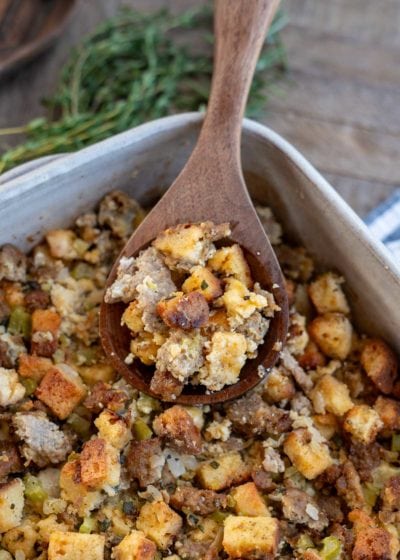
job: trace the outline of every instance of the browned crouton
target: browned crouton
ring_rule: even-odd
[[[394,476],[386,481],[383,489],[381,494],[382,500],[383,509],[390,511],[395,511],[400,509],[400,476]]]
[[[272,559],[276,557],[279,541],[279,523],[277,519],[270,517],[256,517],[236,516],[230,515],[225,520],[224,524],[223,547],[226,553],[232,558]]]
[[[251,467],[245,463],[239,452],[232,452],[218,457],[218,459],[208,461],[201,464],[198,469],[197,473],[197,477],[202,487],[210,490],[219,491],[229,487],[233,485],[242,483],[250,479],[251,473]]]
[[[375,440],[378,433],[383,425],[378,413],[372,408],[364,404],[357,405],[347,412],[343,424],[343,428],[346,432],[350,433],[352,437],[366,445],[370,444]]]
[[[209,315],[209,310],[207,302],[205,298],[201,293],[196,291],[186,294],[179,292],[173,297],[161,300],[157,305],[157,312],[168,327],[173,328],[180,328],[184,330],[189,330],[202,327],[207,323]]]
[[[4,298],[4,302],[8,307],[12,308],[18,306],[24,306],[25,299],[25,295],[22,288],[22,284],[19,282],[13,282],[2,280],[0,284],[0,289],[2,290]]]
[[[151,380],[150,384],[150,388],[152,392],[163,400],[168,401],[172,401],[176,399],[182,392],[184,387],[184,383],[180,381],[170,373],[167,371],[162,371],[156,370]]]
[[[400,402],[385,397],[379,396],[375,403],[374,408],[378,414],[384,425],[384,429],[389,431],[396,430],[400,430]]]
[[[249,266],[241,248],[237,243],[228,247],[223,247],[217,250],[215,254],[208,262],[208,266],[210,266],[211,270],[215,271],[225,276],[233,277],[241,281],[247,288],[251,288],[253,283]]]
[[[74,510],[76,510],[81,517],[87,516],[90,511],[98,507],[102,500],[101,491],[90,490],[82,483],[81,476],[81,470],[80,461],[75,459],[65,463],[60,472],[60,480],[61,498],[71,503]]]
[[[57,349],[59,328],[61,323],[61,318],[59,314],[53,311],[44,309],[36,309],[32,315],[32,329],[31,350],[33,354],[47,357],[51,357]]]
[[[271,403],[277,403],[283,400],[290,400],[295,395],[296,391],[294,384],[290,376],[285,372],[287,371],[277,368],[273,368],[267,378],[264,388],[263,397]]]
[[[115,486],[119,483],[120,470],[119,455],[117,450],[105,440],[101,438],[95,438],[85,443],[80,456],[80,472],[82,483],[89,488],[96,489],[100,489],[106,485]]]
[[[145,535],[156,543],[159,548],[166,550],[172,543],[181,529],[182,525],[182,518],[165,503],[161,501],[153,503],[147,503],[141,508],[137,523],[137,528],[145,533]]]
[[[323,366],[326,365],[326,359],[324,355],[320,352],[317,345],[310,339],[302,354],[295,356],[300,366],[307,370],[311,369],[315,369],[319,366]]]
[[[34,379],[36,381],[40,381],[48,371],[54,368],[54,366],[51,360],[47,358],[37,356],[33,356],[28,354],[20,354],[19,359],[18,374],[22,377]]]
[[[309,331],[310,335],[325,355],[329,357],[342,360],[346,359],[351,350],[353,330],[350,322],[345,315],[338,313],[327,313],[317,317],[309,324]]]
[[[203,295],[208,302],[210,302],[221,296],[223,292],[220,281],[208,268],[197,266],[191,270],[191,274],[182,285],[182,292],[187,293],[197,291]]]
[[[129,475],[134,479],[138,480],[140,486],[145,487],[158,481],[161,477],[162,469],[165,463],[165,458],[163,454],[159,438],[153,438],[151,439],[131,442],[127,456],[126,465]]]
[[[112,555],[114,560],[153,560],[156,554],[157,550],[155,543],[145,537],[145,534],[141,531],[134,530],[128,535],[126,535],[118,545],[114,547]]]
[[[339,424],[334,414],[330,413],[324,414],[317,414],[312,417],[314,423],[316,427],[320,432],[327,440],[331,439],[338,429],[339,428]]]
[[[391,536],[389,532],[382,528],[378,528],[374,520],[361,510],[354,510],[349,513],[349,519],[354,525],[354,529],[356,537],[352,555],[352,560],[392,560],[391,541]]]
[[[369,339],[365,344],[362,350],[360,360],[362,365],[368,376],[373,382],[383,393],[388,394],[392,392],[394,382],[397,376],[398,370],[398,361],[396,356],[390,347],[382,339]]]
[[[235,501],[235,505],[234,507],[237,515],[253,517],[265,516],[270,517],[270,513],[265,503],[254,482],[248,482],[239,486],[238,486],[231,491],[231,495]]]
[[[330,312],[336,312],[346,314],[350,312],[346,297],[341,287],[344,281],[344,279],[338,275],[331,272],[329,272],[319,276],[315,281],[310,284],[309,289],[309,295],[319,314],[322,314]]]
[[[183,407],[176,405],[166,410],[155,419],[153,423],[153,427],[156,434],[165,439],[169,445],[182,452],[192,454],[197,454],[201,452],[202,444],[200,429],[196,426],[192,417]]]
[[[311,399],[313,403],[314,408],[317,413],[321,413],[330,412],[338,416],[341,416],[347,412],[353,407],[353,403],[350,398],[348,386],[331,375],[325,375],[320,378],[310,394]]]
[[[70,367],[65,364],[61,364],[48,371],[43,378],[35,393],[37,397],[49,407],[56,416],[62,420],[68,417],[73,410],[85,396],[86,390],[78,374]]]
[[[284,443],[284,450],[294,465],[304,477],[310,480],[315,478],[332,465],[333,460],[330,454],[328,446],[324,444],[324,440],[320,441],[306,429],[300,428],[290,433],[287,437]]]
[[[114,389],[110,384],[100,381],[94,385],[83,404],[89,410],[95,413],[99,413],[105,408],[117,412],[123,408],[128,398],[127,393],[121,389]]]

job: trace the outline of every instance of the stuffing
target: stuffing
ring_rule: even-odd
[[[148,538],[155,542],[158,547],[162,550],[169,548],[178,534],[182,526],[182,518],[165,503],[159,500],[158,502],[148,503],[142,506],[136,524],[138,529],[144,533]]]
[[[204,434],[207,441],[212,440],[216,440],[227,441],[231,434],[231,428],[232,424],[230,420],[226,418],[222,419],[224,420],[218,421],[214,421],[209,424],[206,429]]]
[[[311,337],[325,355],[331,358],[343,360],[347,358],[351,350],[353,330],[350,321],[345,315],[338,313],[328,313],[319,316],[312,321],[309,326],[309,332]]]
[[[227,277],[232,277],[237,279],[248,288],[252,288],[253,282],[249,266],[245,258],[243,251],[239,245],[235,244],[230,246],[221,248],[216,251],[212,258],[207,262],[212,271],[222,274]]]
[[[276,219],[269,207],[260,206],[256,205],[255,207],[257,214],[266,233],[271,244],[274,245],[279,245],[283,234],[282,227]]]
[[[156,555],[157,548],[153,541],[147,539],[143,532],[134,530],[129,535],[125,536],[119,544],[113,548],[112,556],[114,560],[153,560]]]
[[[118,450],[121,450],[132,438],[132,434],[127,424],[127,421],[115,412],[108,410],[104,410],[96,419],[94,423],[98,430],[99,436],[105,440]]]
[[[59,330],[61,323],[61,317],[57,312],[45,309],[36,309],[32,314],[32,341],[31,348],[32,354],[47,357],[52,357],[57,348]]]
[[[257,310],[264,310],[268,308],[269,303],[266,297],[253,291],[254,292],[249,291],[245,284],[244,284],[239,280],[231,278],[226,281],[226,288],[221,300],[227,311],[229,324],[233,327],[239,326]]]
[[[143,216],[143,211],[138,202],[130,197],[125,193],[121,191],[114,191],[104,197],[100,204],[98,215],[98,221],[100,226],[105,226],[109,227],[114,235],[122,239],[129,236],[135,224],[139,224]],[[92,217],[89,222],[91,226],[94,221]]]
[[[26,378],[30,378],[38,382],[42,381],[41,380],[48,371],[54,368],[54,366],[51,360],[47,358],[41,357],[23,353],[19,356],[18,371],[19,376]]]
[[[264,385],[263,396],[269,403],[278,403],[281,401],[289,400],[294,397],[296,391],[292,379],[284,369],[273,367],[271,370]]]
[[[120,479],[120,469],[119,454],[117,450],[105,440],[101,438],[95,438],[85,443],[80,456],[80,477],[83,485],[93,490],[103,489],[117,486]]]
[[[180,381],[183,382],[200,369],[204,362],[203,351],[203,346],[204,342],[203,338],[198,332],[188,333],[178,329],[172,331],[166,341],[157,352],[156,369],[161,372],[167,371]]]
[[[22,443],[20,449],[28,464],[32,462],[40,467],[46,466],[50,463],[57,464],[65,460],[66,456],[70,453],[72,449],[70,440],[60,429],[55,423],[51,422],[43,412],[19,412],[13,416],[12,421],[17,437]]]
[[[22,519],[24,504],[24,486],[22,480],[18,478],[16,478],[6,483],[0,484],[0,533],[4,533],[20,525]]]
[[[212,460],[201,463],[197,471],[197,477],[201,487],[210,490],[219,491],[229,487],[246,481],[250,478],[251,472],[251,467],[243,461],[239,452],[233,452],[219,456],[217,460]]]
[[[48,560],[104,560],[104,551],[105,537],[102,535],[55,531],[50,537],[48,552]]]
[[[206,267],[199,266],[195,266],[191,269],[191,273],[182,284],[182,291],[185,293],[198,292],[203,295],[207,302],[211,302],[221,296],[223,292],[220,280]]]
[[[341,287],[345,279],[331,272],[328,272],[317,277],[315,281],[311,282],[308,289],[309,295],[316,309],[319,314],[332,313],[341,313],[347,315],[350,311],[347,299]]]
[[[179,328],[185,330],[190,330],[200,328],[206,325],[209,315],[209,310],[207,301],[201,293],[197,292],[192,292],[188,294],[183,294],[182,292],[178,292],[169,298],[160,300],[157,304],[157,312],[166,325],[171,328]]]
[[[256,311],[246,319],[235,330],[236,333],[243,334],[246,340],[247,348],[247,358],[255,358],[257,355],[257,349],[259,345],[263,343],[264,339],[269,327],[270,321],[259,312]],[[229,326],[228,322],[228,328],[222,330],[228,330]]]
[[[0,406],[5,407],[15,404],[21,400],[25,395],[25,389],[23,385],[19,383],[18,376],[17,372],[13,369],[6,369],[0,366]]]
[[[228,224],[215,225],[211,222],[204,222],[196,224],[180,224],[161,232],[153,242],[153,246],[164,255],[166,264],[170,267],[178,269],[190,271],[193,266],[205,266],[206,262],[215,252],[215,248],[213,242],[229,236],[231,232]]]
[[[146,365],[151,365],[155,363],[157,359],[157,355],[158,351],[165,340],[164,336],[160,334],[154,334],[143,331],[130,342],[130,354],[126,361],[130,363],[130,355],[132,359],[137,358]]]
[[[69,503],[72,508],[79,516],[84,517],[88,515],[93,510],[99,507],[104,499],[100,491],[89,490],[82,482],[81,477],[80,461],[77,459],[66,462],[61,470],[60,477],[61,498]]]
[[[18,552],[24,554],[27,560],[36,558],[36,554],[35,545],[39,537],[38,533],[36,532],[31,523],[25,522],[19,526],[9,530],[3,535],[2,542],[3,547],[15,556]]]
[[[75,259],[79,256],[76,247],[77,237],[74,231],[62,229],[55,229],[48,232],[45,237],[52,257],[65,260],[71,260]]]
[[[168,445],[181,452],[189,454],[197,454],[201,452],[202,445],[201,434],[199,428],[195,424],[191,415],[181,406],[176,405],[166,410],[161,414],[156,417],[153,423],[153,428],[156,434],[167,442]]]
[[[315,434],[304,428],[300,428],[293,431],[286,437],[283,448],[286,454],[294,465],[303,476],[309,480],[312,480],[318,476],[330,466],[334,463],[330,454],[329,449],[323,437],[317,438]]]
[[[374,408],[378,414],[383,424],[385,430],[400,430],[400,402],[385,397],[379,396],[374,404]]]
[[[0,280],[6,280],[16,282],[22,282],[26,280],[27,259],[25,254],[21,252],[18,248],[11,244],[5,244],[0,249]]]
[[[326,358],[323,353],[319,351],[318,346],[311,340],[309,340],[302,353],[296,357],[300,366],[306,370],[312,370],[318,367],[322,367],[326,365]]]
[[[270,513],[265,503],[254,482],[248,482],[238,486],[233,489],[230,494],[234,500],[234,510],[238,516],[259,517],[265,516],[270,517]]]
[[[398,372],[398,361],[396,356],[390,347],[382,339],[368,339],[364,345],[361,353],[360,360],[362,366],[368,376],[372,381],[383,393],[388,394],[392,391],[394,382],[396,380]]]
[[[35,393],[38,398],[47,405],[56,416],[62,420],[68,417],[75,408],[84,398],[86,394],[86,388],[77,372],[71,367],[66,364],[59,364],[47,372],[42,379]]]
[[[241,370],[246,361],[246,357],[247,345],[245,336],[239,333],[217,332],[212,335],[210,345],[210,349],[206,357],[205,363],[197,376],[197,380],[204,385],[211,391],[217,391],[228,385],[234,384],[238,381]]]
[[[274,558],[278,550],[279,538],[279,523],[277,519],[270,517],[256,517],[236,516],[230,515],[224,520],[223,547],[225,552],[232,558],[248,558],[257,559]]]
[[[125,310],[121,318],[121,325],[126,325],[130,331],[136,334],[140,334],[144,329],[144,324],[142,320],[142,310],[139,306],[138,302],[134,299]]]
[[[357,405],[348,411],[344,419],[343,425],[343,429],[351,435],[355,439],[367,445],[375,441],[376,437],[383,425],[378,413],[372,408],[367,405],[363,404],[361,405]]]
[[[347,385],[338,380],[332,375],[323,375],[317,382],[310,395],[315,411],[320,414],[327,412],[333,413],[334,415],[341,416],[350,410],[354,405],[350,397]]]

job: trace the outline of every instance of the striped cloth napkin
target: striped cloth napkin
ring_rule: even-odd
[[[368,214],[364,220],[373,236],[384,244],[391,254],[398,265],[400,265],[400,189],[397,189],[389,198]]]

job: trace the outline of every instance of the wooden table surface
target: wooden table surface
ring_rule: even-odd
[[[283,35],[288,54],[290,73],[266,108],[265,114],[260,120],[284,136],[298,148],[337,189],[359,214],[363,215],[390,194],[397,185],[400,171],[400,0],[285,0],[284,4],[289,17],[289,23]],[[28,66],[18,75],[0,83],[0,127],[17,126],[43,113],[39,100],[54,90],[61,67],[72,45],[76,44],[84,34],[92,30],[100,21],[113,14],[118,6],[130,4],[140,9],[152,10],[166,5],[175,12],[199,3],[195,0],[80,0],[66,31],[53,49]],[[0,147],[4,148],[6,142],[13,142],[8,138],[3,138]]]

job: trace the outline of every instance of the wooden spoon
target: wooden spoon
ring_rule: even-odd
[[[189,404],[217,403],[238,397],[259,383],[264,374],[258,368],[261,364],[268,371],[276,361],[287,336],[288,306],[283,277],[274,252],[262,227],[249,196],[242,173],[240,151],[241,127],[245,106],[256,63],[268,28],[280,0],[216,0],[215,21],[216,40],[213,79],[207,111],[197,144],[186,165],[170,188],[130,238],[120,256],[134,256],[166,228],[181,223],[191,223],[210,220],[217,224],[229,221],[232,231],[231,240],[241,245],[251,268],[254,279],[273,293],[282,311],[275,313],[263,344],[259,347],[257,359],[247,360],[238,382],[217,392],[207,394],[202,386],[186,385],[184,391],[174,402]],[[130,367],[124,361],[129,351],[130,334],[126,327],[121,327],[120,319],[126,304],[110,304],[102,303],[100,315],[100,333],[104,349],[114,367],[136,388],[157,398],[148,388],[154,370],[141,364],[137,359]],[[107,281],[107,287],[114,282],[118,264],[117,260]]]

